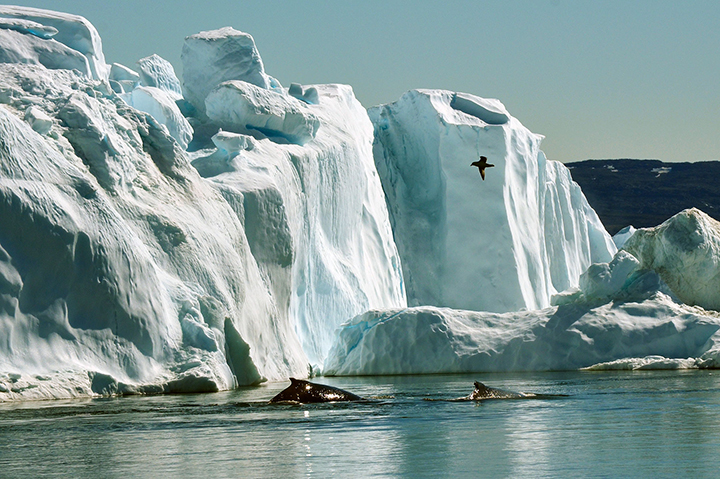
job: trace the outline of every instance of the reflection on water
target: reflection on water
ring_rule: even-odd
[[[474,477],[715,477],[720,467],[720,378],[709,371],[670,372],[591,372],[347,378],[322,378],[318,380],[374,399],[365,402],[309,405],[271,405],[266,402],[287,385],[281,383],[217,394],[119,398],[78,401],[57,401],[0,405],[0,477],[157,477],[158,473],[183,477],[456,477],[467,475]],[[555,399],[492,400],[481,403],[422,400],[457,398],[471,393],[474,379],[508,390],[569,395]]]

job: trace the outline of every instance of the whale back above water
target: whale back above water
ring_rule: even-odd
[[[474,384],[475,390],[470,394],[469,399],[473,400],[496,399],[514,399],[536,397],[536,395],[509,391],[489,387],[480,382],[476,381]]]
[[[270,400],[270,403],[286,402],[303,403],[315,403],[341,401],[353,401],[362,400],[363,398],[352,393],[341,389],[326,385],[319,384],[293,378],[289,378],[292,384]]]

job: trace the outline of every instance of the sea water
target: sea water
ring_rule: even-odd
[[[0,404],[0,477],[77,477],[110,478],[145,477],[238,477],[249,478],[316,477],[638,477],[717,477],[720,472],[720,371],[645,371],[641,372],[580,372],[374,377],[317,378],[313,381],[342,387],[369,399],[361,402],[307,405],[273,405],[266,402],[290,383],[275,383],[216,394],[133,397]],[[495,388],[558,395],[552,398],[468,402],[444,401],[470,394],[475,379]]]

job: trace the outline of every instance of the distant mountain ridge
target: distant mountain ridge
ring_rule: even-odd
[[[595,210],[611,236],[627,225],[632,225],[637,228],[656,226],[682,210],[693,207],[697,207],[715,219],[720,221],[720,161],[669,163],[656,160],[624,159],[606,159],[564,163],[571,171],[573,180],[579,184],[589,203]]]

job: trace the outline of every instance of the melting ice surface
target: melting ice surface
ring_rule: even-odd
[[[106,64],[99,35],[83,17],[21,7],[0,7],[0,270],[0,400],[107,394],[212,391],[306,375],[312,370],[339,375],[597,367],[708,367],[716,365],[718,225],[694,209],[653,230],[627,231],[620,254],[563,164],[547,160],[539,148],[541,137],[530,132],[496,100],[440,90],[412,90],[395,103],[365,110],[347,85],[283,85],[267,74],[251,35],[229,28],[189,36],[183,48],[184,76],[180,82],[169,63],[155,55],[139,60],[135,68]],[[493,164],[484,182],[470,164],[482,154]]]

